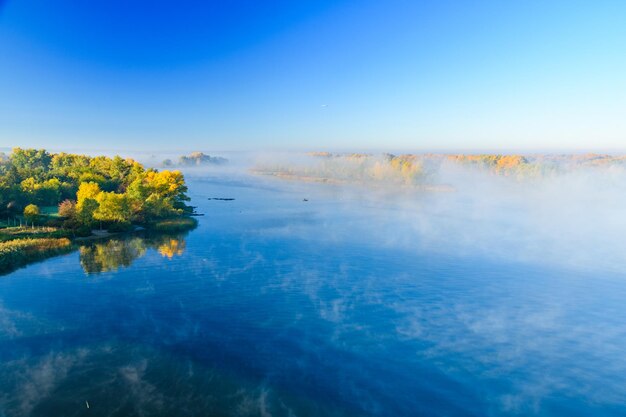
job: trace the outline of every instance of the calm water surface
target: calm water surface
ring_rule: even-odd
[[[76,252],[35,264],[0,278],[0,416],[487,416],[510,415],[568,416],[626,416],[626,276],[614,270],[584,269],[486,256],[483,252],[430,247],[402,228],[403,213],[395,205],[351,197],[348,201],[333,187],[306,186],[302,188],[249,180],[195,179],[190,184],[194,204],[204,214],[197,229],[184,235],[160,236],[138,235],[106,242],[90,243]],[[232,197],[235,201],[216,201],[208,197]]]

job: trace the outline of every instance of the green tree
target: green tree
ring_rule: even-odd
[[[41,183],[35,184],[35,188],[34,201],[39,204],[49,206],[55,205],[59,204],[61,196],[61,184],[58,178],[51,178]]]
[[[94,199],[88,198],[83,200],[81,208],[76,210],[76,219],[78,223],[86,228],[91,229],[94,224],[94,214],[98,207],[98,202]]]
[[[146,201],[150,194],[150,191],[144,182],[144,175],[138,175],[136,179],[132,181],[127,188],[125,193],[127,197],[131,213],[132,221],[143,221],[145,218],[145,211]]]
[[[43,178],[43,174],[49,170],[51,160],[51,156],[46,150],[40,149],[42,150],[14,148],[10,157],[10,160],[13,166],[19,171],[21,176],[25,178],[29,176],[33,176],[39,178]]]
[[[146,199],[144,207],[146,217],[153,218],[162,218],[172,216],[180,213],[174,208],[171,199],[165,198],[161,196],[156,193],[153,193]]]
[[[60,153],[52,156],[50,167],[53,174],[60,177],[77,179],[82,174],[89,170],[90,158],[84,155],[77,155],[64,153]]]
[[[112,192],[101,192],[97,197],[98,206],[93,215],[94,219],[106,222],[129,223],[130,219],[130,210],[128,201],[125,195]]]

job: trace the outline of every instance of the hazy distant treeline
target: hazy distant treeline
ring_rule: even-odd
[[[420,185],[436,183],[442,170],[446,167],[458,167],[494,175],[510,177],[518,179],[537,178],[564,173],[586,168],[626,166],[626,156],[618,156],[598,154],[526,155],[480,154],[369,154],[355,153],[347,154],[323,152],[315,152],[297,157],[267,158],[259,160],[253,169],[255,173],[275,176],[281,178],[334,183],[369,182],[381,182],[408,185]]]
[[[207,155],[201,152],[194,152],[186,156],[181,156],[176,162],[170,159],[167,159],[163,161],[162,165],[166,167],[191,167],[195,166],[216,165],[222,165],[228,163],[228,159],[220,157]]]

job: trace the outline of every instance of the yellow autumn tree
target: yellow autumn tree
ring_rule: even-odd
[[[90,227],[93,222],[93,215],[98,206],[97,197],[101,192],[100,186],[94,182],[84,182],[80,184],[77,194],[77,201],[76,206],[77,218],[80,223]]]
[[[30,204],[25,207],[23,215],[28,223],[34,224],[34,222],[38,217],[40,213],[39,207],[34,204]]]
[[[79,187],[77,194],[77,208],[80,212],[84,204],[85,200],[89,199],[96,200],[98,195],[101,191],[100,186],[95,182],[82,182]]]

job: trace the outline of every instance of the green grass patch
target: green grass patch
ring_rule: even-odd
[[[45,207],[40,207],[40,215],[43,215],[53,217],[58,217],[58,206],[43,206]]]

